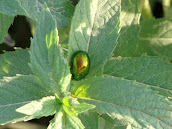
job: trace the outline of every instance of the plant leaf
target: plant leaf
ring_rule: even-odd
[[[99,128],[97,129],[130,129],[128,127],[130,126],[126,126],[126,121],[124,120],[120,120],[114,119],[114,120],[107,115],[105,114],[100,117],[99,118]]]
[[[94,108],[96,107],[93,105],[92,105],[85,103],[79,103],[76,98],[69,97],[65,97],[63,100],[63,108],[67,114],[71,115],[75,115],[75,116],[79,114],[80,113],[82,113]]]
[[[158,91],[159,94],[163,95],[168,98],[172,98],[172,74],[172,65],[169,63],[163,61],[156,57],[155,57],[141,56],[143,57],[135,58],[121,58],[119,57],[114,59],[110,59],[106,64],[104,68],[104,74],[113,75],[111,76],[121,77],[130,80],[135,80],[140,83],[149,85],[152,89]]]
[[[5,52],[4,54],[0,54],[0,79],[2,79],[4,75],[5,76],[15,76],[16,74],[20,74],[27,75],[32,74],[32,72],[28,64],[30,62],[28,50],[17,49],[15,52]]]
[[[71,93],[76,97],[79,99],[83,100],[88,103],[90,103],[96,105],[96,109],[99,114],[106,114],[110,116],[111,118],[116,119],[120,119],[118,120],[125,119],[132,127],[133,128],[156,128],[160,129],[163,128],[170,129],[172,126],[172,121],[171,117],[172,107],[169,101],[163,97],[157,94],[148,87],[148,85],[144,85],[133,81],[123,79],[112,77],[92,77],[92,78],[85,80],[82,81],[73,87],[72,88]]]
[[[138,1],[136,0],[122,0],[121,4],[120,21],[121,30],[120,33],[120,37],[119,35],[117,46],[115,50],[115,56],[121,56],[126,57],[133,56],[136,50],[136,46],[137,47],[140,28],[139,25],[140,13],[138,13],[137,6]]]
[[[1,44],[3,40],[6,35],[7,35],[8,31],[8,30],[14,19],[14,17],[12,16],[8,16],[0,13],[0,24],[1,22],[0,27],[0,35],[1,33],[0,38],[0,42]]]
[[[85,112],[81,114],[78,115],[80,116],[78,116],[80,120],[81,120],[83,124],[86,128],[87,129],[99,129],[98,126],[98,117],[99,117],[96,111],[95,113],[95,110],[90,110],[87,112]]]
[[[69,115],[61,111],[59,111],[55,116],[55,118],[51,120],[49,125],[48,128],[49,129],[84,129],[84,127],[81,122],[79,118],[75,116]]]
[[[0,125],[9,123],[14,122],[21,121],[29,119],[33,119],[32,118],[27,116],[16,112],[16,109],[34,100],[38,100],[45,96],[51,95],[43,86],[41,82],[37,78],[37,77],[30,75],[17,75],[19,76],[11,77],[5,77],[4,79],[0,79]]]
[[[58,27],[61,26],[71,25],[70,24],[70,23],[74,10],[74,9],[70,1],[68,0],[60,0],[56,1],[52,0],[31,0],[27,1],[19,0],[10,0],[8,1],[0,0],[0,12],[4,14],[12,16],[19,15],[24,15],[36,21],[38,21],[39,16],[41,12],[42,8],[45,2],[49,8],[51,12],[56,19],[56,20]]]
[[[78,3],[78,4],[75,10],[74,16],[73,18],[69,36],[68,53],[68,57],[69,63],[74,52],[81,50],[87,52],[90,58],[90,70],[89,75],[98,75],[102,74],[102,65],[104,64],[108,57],[111,57],[114,49],[116,46],[116,42],[119,35],[119,19],[120,3],[121,5],[120,0],[89,0],[83,0]]]
[[[139,46],[137,49],[136,56],[139,56],[143,54],[144,53],[146,53],[151,56],[158,56],[164,59],[168,60],[172,60],[172,34],[171,36],[172,30],[172,19],[168,18],[163,18],[159,19],[155,19],[149,20],[142,22],[141,23],[141,29],[139,39]]]
[[[57,27],[64,26],[70,26],[72,17],[73,17],[74,9],[74,8],[71,1],[69,0],[55,0],[57,1],[51,0],[39,0],[39,2],[43,4],[45,1],[48,7],[49,7],[50,11],[55,18],[57,23]]]
[[[60,93],[65,94],[68,92],[70,79],[71,78],[70,71],[68,64],[65,60],[61,51],[61,49],[58,45],[58,34],[56,24],[56,22],[52,16],[48,8],[45,8],[42,12],[33,37],[31,44],[31,48],[30,57],[31,63],[30,65],[33,72],[36,76],[40,78],[45,87],[53,93],[58,93],[58,97],[63,95],[59,95]]]
[[[126,126],[122,125],[124,124],[120,122],[122,121],[116,120],[111,119],[109,116],[104,117],[103,115],[103,117],[98,114],[95,110],[90,110],[90,111],[82,113],[83,114],[79,114],[79,117],[83,124],[87,129],[126,129]]]
[[[45,97],[38,101],[33,101],[15,110],[17,111],[17,112],[28,115],[28,116],[32,116],[34,118],[39,118],[44,116],[47,117],[47,116],[55,114],[56,110],[62,106],[58,103],[57,102],[54,96],[47,96],[49,97]]]

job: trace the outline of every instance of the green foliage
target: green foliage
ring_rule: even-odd
[[[135,80],[140,83],[148,85],[154,90],[158,91],[158,93],[163,95],[168,98],[172,98],[172,81],[171,83],[172,75],[172,65],[169,63],[163,61],[158,58],[154,57],[142,56],[143,57],[135,58],[122,58],[120,57],[108,60],[104,68],[104,74],[112,75],[112,76],[124,78],[130,80]]]
[[[48,129],[58,129],[56,128],[61,129],[65,129],[63,128],[68,129],[83,129],[84,127],[79,118],[78,117],[67,114],[61,111],[59,111],[55,116],[55,117],[54,119],[50,121],[50,126],[49,124]]]
[[[119,20],[120,4],[120,0],[102,0],[104,1],[98,0],[81,0],[76,7],[73,19],[69,36],[68,53],[68,58],[69,62],[70,62],[72,54],[77,51],[81,50],[89,54],[90,60],[90,71],[88,75],[86,76],[101,75],[102,73],[102,68],[104,63],[106,62],[107,58],[111,57],[113,51],[116,46],[116,41],[119,35]]]
[[[96,77],[82,81],[72,88],[71,93],[77,98],[83,100],[88,103],[95,105],[96,105],[96,109],[99,114],[102,114],[107,113],[110,117],[119,119],[124,119],[134,128],[139,128],[143,127],[148,128],[152,127],[157,128],[161,128],[161,124],[164,128],[169,128],[172,126],[171,119],[171,115],[172,107],[168,101],[164,99],[164,97],[158,95],[147,87],[149,87],[149,85],[143,85],[143,84],[128,80],[117,78],[111,76],[109,77]],[[133,120],[133,116],[138,118]]]
[[[167,17],[171,17],[172,15],[171,13],[172,9],[172,5],[171,7],[172,3],[171,0],[163,0],[163,4],[164,16]]]
[[[102,117],[99,117],[99,121],[100,125],[99,124],[99,129],[104,129],[108,128],[113,129],[125,129],[130,127],[127,127],[127,124],[125,120],[119,120],[110,118],[108,115],[104,114],[103,113]]]
[[[69,0],[7,0],[0,0],[0,35],[1,33],[0,41],[2,41],[15,15],[24,15],[35,21],[36,28],[31,43],[30,49],[23,50],[17,49],[13,52],[6,52],[0,55],[0,125],[39,118],[54,115],[54,117],[50,122],[48,129],[116,129],[135,128],[172,129],[172,75],[171,40],[171,18],[153,19],[148,20],[142,19],[140,24],[140,16],[138,2],[137,0],[81,0],[76,7],[72,22],[71,23],[71,28],[65,26],[70,24],[74,9]],[[70,64],[72,56],[76,51],[83,51],[87,53],[90,59],[90,68],[87,76],[77,81],[71,79]],[[149,55],[145,57],[145,52]],[[169,62],[162,60],[167,59]],[[70,28],[70,32],[68,36],[68,32]],[[57,28],[59,28],[60,35]]]
[[[138,37],[140,29],[139,22],[140,13],[138,12],[137,5],[137,0],[122,0],[121,4],[122,6],[120,16],[120,22],[121,28],[120,35],[117,42],[118,42],[116,49],[114,54],[115,54],[116,58],[118,56],[129,57],[134,55],[135,53],[138,42]]]
[[[32,75],[18,75],[14,77],[5,77],[4,79],[0,79],[0,111],[1,109],[0,116],[0,124],[5,124],[11,122],[15,122],[23,120],[25,120],[33,118],[33,116],[27,116],[19,113],[15,111],[18,108],[34,100],[38,100],[45,96],[51,95],[43,86],[40,80],[36,77]]]
[[[23,15],[27,16],[36,21],[38,21],[39,16],[43,7],[44,3],[46,3],[53,15],[57,22],[58,26],[61,26],[70,25],[71,18],[73,14],[74,9],[70,2],[67,0],[60,0],[56,1],[52,0],[28,0],[30,1],[22,0],[11,0],[7,1],[1,0],[0,3],[0,12],[4,14],[12,16],[19,15]]]
[[[67,113],[71,115],[78,115],[78,114],[86,111],[95,107],[95,106],[85,103],[81,103],[81,104],[78,102],[76,98],[66,97],[63,99],[63,108],[66,112]]]
[[[28,50],[21,50],[19,49],[14,52],[5,52],[5,53],[0,55],[0,79],[4,77],[2,76],[15,76],[17,74],[27,75],[32,74],[32,72],[28,64],[30,62],[29,58],[30,56]]]
[[[172,24],[172,19],[170,18],[163,18],[161,19],[153,19],[145,21],[144,20],[141,24],[141,31],[139,37],[139,46],[136,53],[137,56],[143,54],[141,53],[146,53],[151,56],[158,56],[164,59],[168,60],[172,60]]]
[[[35,118],[39,118],[45,116],[47,116],[55,114],[56,110],[62,106],[58,103],[57,102],[57,101],[54,96],[48,96],[50,97],[45,97],[38,101],[33,101],[15,110],[17,111],[17,112],[28,115],[29,116],[33,116]]]
[[[7,33],[10,25],[13,21],[13,17],[17,15],[24,15],[30,18],[35,21],[38,21],[39,16],[43,7],[44,3],[46,3],[49,8],[49,9],[56,20],[57,24],[58,27],[67,26],[65,25],[70,25],[72,16],[73,16],[74,8],[70,1],[68,0],[55,0],[57,1],[51,0],[28,0],[30,1],[24,0],[10,0],[8,1],[0,0],[0,24],[1,22],[0,29],[0,34],[1,32],[0,40],[0,44]]]
[[[84,126],[88,129],[94,129],[92,128],[97,129],[98,129],[98,120],[99,116],[96,111],[94,111],[90,110],[88,114],[88,112],[85,112],[81,114],[79,114],[79,118],[80,118]]]
[[[0,13],[0,24],[1,22],[0,27],[0,44],[2,42],[4,37],[7,35],[8,29],[10,25],[13,21],[14,17],[12,16],[5,15]]]
[[[68,92],[69,88],[70,77],[71,77],[69,68],[68,64],[61,53],[61,49],[58,45],[58,35],[56,23],[55,19],[52,16],[48,8],[45,8],[45,9],[41,15],[34,34],[34,38],[33,38],[31,47],[30,56],[31,63],[30,65],[33,72],[38,78],[42,80],[42,82],[45,86],[48,89],[54,93],[59,93],[57,94],[61,97]],[[45,31],[41,31],[43,27]],[[48,84],[52,83],[51,84],[51,85]]]

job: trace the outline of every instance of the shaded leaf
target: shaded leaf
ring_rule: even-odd
[[[138,44],[138,40],[140,28],[139,24],[140,14],[138,11],[137,6],[138,1],[136,0],[122,0],[121,5],[120,20],[120,24],[121,28],[120,35],[117,41],[118,42],[117,46],[115,50],[115,56],[121,56],[126,57],[133,56],[136,50],[136,48]]]
[[[8,31],[8,30],[14,19],[14,17],[12,16],[5,15],[0,13],[0,24],[1,22],[0,27],[0,42],[1,44],[3,40],[6,35],[7,35]]]
[[[32,74],[32,72],[28,64],[30,61],[29,56],[30,58],[29,52],[28,54],[28,50],[17,49],[16,51],[12,52],[5,52],[4,54],[0,54],[0,78],[3,78],[3,76],[15,76],[16,74],[20,74],[27,75]]]
[[[90,110],[87,112],[83,112],[85,113],[79,114],[78,118],[79,117],[83,124],[86,128],[87,129],[99,129],[98,126],[98,117],[99,117],[96,111],[94,110]]]
[[[107,117],[105,119],[104,115],[103,117],[98,114],[95,110],[90,110],[90,111],[82,113],[83,114],[79,114],[79,117],[83,124],[86,128],[87,129],[126,129],[126,125],[125,127],[121,122],[122,121],[116,120],[111,119],[109,116],[105,116]],[[108,119],[107,118],[108,117]]]
[[[139,45],[136,52],[136,56],[139,56],[143,54],[144,53],[146,53],[151,56],[158,56],[164,59],[168,60],[172,60],[172,34],[171,36],[172,30],[172,19],[164,18],[160,19],[156,19],[148,20],[147,21],[141,22],[141,29],[139,39]]]
[[[126,126],[126,121],[124,120],[119,120],[110,118],[108,115],[104,114],[100,117],[99,116],[99,120],[100,126],[99,124],[99,129],[130,129],[128,127],[130,126]]]

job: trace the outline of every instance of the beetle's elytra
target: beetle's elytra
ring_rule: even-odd
[[[71,68],[72,78],[76,80],[80,80],[84,78],[88,73],[89,71],[89,67],[90,63],[88,54],[86,52],[82,51],[78,51],[74,53],[71,60]]]

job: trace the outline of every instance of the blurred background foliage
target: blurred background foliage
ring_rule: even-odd
[[[138,47],[136,51],[135,56],[139,56],[144,54],[144,53],[150,56],[157,56],[164,60],[171,62],[172,62],[172,1],[170,0],[139,0],[139,9],[141,13],[140,26],[140,31],[139,36]]]
[[[138,2],[139,4],[139,8],[141,12],[142,15],[142,19],[140,20],[146,20],[154,18],[163,18],[172,17],[172,1],[170,0],[140,0]]]
[[[131,56],[139,56],[143,54],[143,53],[147,53],[149,55],[158,56],[169,61],[170,60],[171,62],[172,58],[172,35],[172,31],[165,34],[163,38],[165,42],[163,42],[152,40],[149,41],[149,36],[154,32],[152,31],[162,31],[162,28],[166,29],[166,30],[171,27],[172,30],[172,1],[170,0],[136,0],[137,2],[138,12],[141,13],[140,22],[140,27],[141,29],[139,35],[139,43],[138,49],[135,54]],[[16,48],[20,48],[25,49],[30,47],[30,38],[33,37],[34,30],[35,26],[35,23],[30,19],[24,16],[16,16],[13,22],[9,28],[7,37],[6,38],[2,44],[0,44],[0,54],[2,54],[6,51],[15,51]],[[47,118],[43,118],[30,121],[26,123],[21,123],[5,125],[6,126],[0,126],[0,129],[42,129],[46,128],[49,122],[49,120],[53,117],[45,117]],[[66,27],[62,27],[58,28],[60,40],[60,44],[64,50],[65,55],[67,55],[68,39],[70,28],[70,26],[64,26]],[[79,1],[80,0],[70,0],[73,4],[73,6],[76,6]],[[161,47],[153,45],[157,42],[161,44]],[[155,34],[154,33],[153,38],[156,38],[161,35]],[[123,56],[122,54],[118,53],[118,56]],[[163,26],[161,26],[157,27],[157,26],[163,24]],[[168,42],[165,38],[169,38]],[[126,53],[125,57],[129,53]],[[163,47],[162,43],[163,44],[165,44]]]

